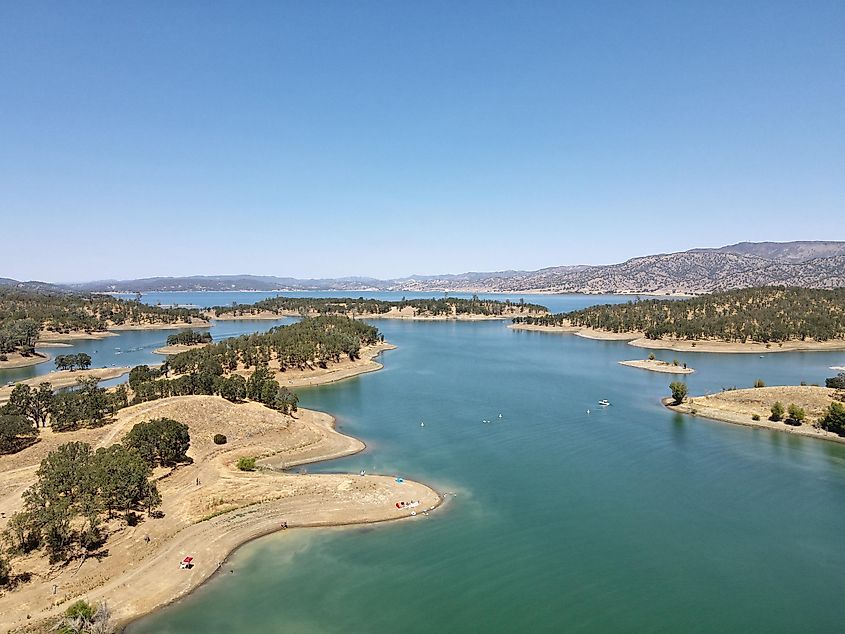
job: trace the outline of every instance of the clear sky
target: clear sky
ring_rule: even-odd
[[[845,1],[523,2],[307,2],[1,2],[0,21],[0,277],[62,281],[166,275],[248,273],[304,277],[370,275],[379,277],[621,261],[633,256],[748,240],[845,239]]]

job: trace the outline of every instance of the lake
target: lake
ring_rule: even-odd
[[[618,360],[643,358],[648,352],[619,342],[585,340],[576,336],[508,330],[504,322],[374,322],[399,349],[383,354],[384,369],[340,383],[298,391],[303,406],[334,413],[341,430],[367,442],[365,453],[308,469],[380,472],[421,480],[448,494],[446,504],[429,516],[374,527],[290,530],[246,544],[231,557],[227,569],[187,598],[133,624],[131,633],[231,632],[246,631],[336,632],[523,631],[537,632],[676,631],[840,631],[845,558],[836,541],[845,531],[845,445],[681,416],[659,405],[673,377],[618,365]],[[839,353],[780,353],[758,356],[654,351],[658,359],[686,361],[697,373],[685,377],[692,395],[752,383],[760,377],[769,385],[821,381],[845,360]],[[127,349],[164,339],[164,333],[129,333],[93,344]],[[595,296],[544,296],[540,302],[562,311],[597,302]],[[269,322],[222,322],[214,336],[271,326]],[[206,294],[193,294],[183,303],[202,303]],[[101,352],[100,362],[111,365],[115,356]],[[131,359],[151,359],[145,347]],[[596,406],[602,397],[611,400],[610,408]]]

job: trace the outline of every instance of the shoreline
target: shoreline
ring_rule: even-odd
[[[198,344],[189,345],[185,344],[180,344],[166,345],[155,349],[152,353],[156,354],[169,356],[196,349],[200,349],[210,344],[207,343],[202,343]]]
[[[694,369],[680,365],[675,365],[666,361],[656,360],[641,360],[619,361],[619,365],[641,369],[654,372],[672,374],[681,374],[685,375],[695,373]]]
[[[647,339],[642,332],[628,332],[618,333],[577,326],[550,326],[518,323],[509,325],[510,329],[517,330],[569,334],[591,339],[627,341],[629,345],[641,348],[657,350],[668,350],[680,352],[693,352],[739,354],[766,354],[778,352],[827,352],[845,351],[845,340],[833,340],[821,342],[813,341],[789,341],[774,343],[745,342],[745,343],[707,340]]]
[[[0,404],[7,401],[15,384],[25,384],[36,388],[41,382],[50,382],[54,390],[74,386],[79,378],[96,378],[102,381],[114,379],[129,374],[131,367],[115,367],[113,368],[93,368],[86,370],[68,370],[56,371],[30,378],[14,381],[13,386],[0,386]]]
[[[377,344],[363,348],[359,352],[360,358],[355,361],[344,361],[326,369],[306,370],[289,370],[282,372],[272,366],[274,378],[284,387],[293,388],[318,386],[330,384],[382,369],[385,365],[375,360],[383,352],[396,349],[395,345],[386,342],[382,342]]]
[[[821,406],[833,401],[834,389],[811,386],[779,386],[766,388],[749,388],[690,397],[680,404],[675,404],[671,396],[660,400],[667,409],[678,413],[719,422],[760,429],[764,429],[838,443],[845,443],[845,438],[834,433],[814,427],[812,422],[819,417]],[[793,401],[806,410],[807,418],[800,426],[787,425],[782,421],[770,421],[768,409],[778,399],[785,407]],[[756,413],[761,420],[754,420],[750,417]]]
[[[520,314],[518,313],[499,315],[468,314],[436,315],[418,315],[391,309],[388,313],[358,313],[350,312],[337,314],[354,319],[373,320],[382,319],[416,321],[495,321],[508,320]],[[256,313],[235,315],[228,312],[216,317],[213,313],[205,313],[211,321],[244,321],[259,320],[276,321],[289,318],[298,318],[302,316],[298,311],[281,311],[277,313],[270,311],[261,311]],[[315,312],[307,316],[311,317],[317,316],[320,314]]]
[[[439,492],[425,483],[378,474],[292,474],[263,466],[281,459],[288,468],[353,455],[364,450],[366,444],[337,430],[334,416],[303,408],[291,417],[253,402],[235,404],[213,396],[185,396],[145,402],[120,411],[114,423],[99,429],[49,434],[38,453],[46,453],[54,445],[82,436],[95,447],[115,443],[135,423],[159,415],[185,421],[190,427],[193,463],[182,465],[156,478],[163,495],[162,519],[143,518],[137,527],[122,526],[111,533],[105,546],[111,553],[99,562],[92,558],[68,566],[47,568],[43,557],[30,582],[0,598],[0,613],[9,618],[0,629],[44,629],[60,618],[65,608],[77,599],[108,600],[117,632],[144,616],[189,595],[213,577],[240,546],[281,529],[284,521],[290,528],[345,527],[413,518],[409,508],[395,508],[397,500],[420,500],[418,520],[445,502]],[[20,496],[38,465],[8,470],[12,481],[4,483],[6,498],[0,497],[7,519],[22,502]],[[234,467],[239,455],[259,457],[257,471],[243,472]],[[22,453],[2,457],[13,466],[31,460]],[[194,568],[180,571],[177,565],[186,554],[194,557]],[[212,432],[224,432],[230,441],[219,446],[212,443]],[[49,591],[50,584],[57,584],[61,591],[54,598]],[[25,610],[34,618],[25,621]]]
[[[34,366],[50,361],[52,357],[48,354],[35,351],[31,356],[25,356],[19,353],[7,353],[6,356],[10,358],[5,361],[0,361],[0,371],[4,370],[15,369]]]

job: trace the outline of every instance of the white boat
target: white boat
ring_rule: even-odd
[[[610,404],[609,400],[605,399],[601,399],[603,400],[599,400],[598,403],[600,406],[605,407],[609,406]]]

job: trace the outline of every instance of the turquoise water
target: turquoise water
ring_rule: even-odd
[[[845,446],[675,415],[658,404],[672,377],[617,365],[617,361],[646,355],[622,342],[592,341],[573,336],[508,330],[504,323],[402,322],[375,322],[399,348],[384,355],[385,369],[340,383],[299,391],[303,405],[336,414],[341,429],[368,442],[365,453],[309,469],[382,472],[422,480],[449,494],[447,504],[427,518],[364,528],[289,531],[251,542],[232,555],[229,573],[215,578],[186,599],[132,625],[131,633],[278,631],[302,632],[483,631],[707,631],[841,631],[838,601],[845,576],[845,556],[837,545],[845,531]],[[780,353],[763,356],[657,352],[657,358],[685,360],[698,371],[687,378],[692,394],[751,384],[760,377],[770,385],[822,380],[845,360],[845,353]],[[99,346],[95,364],[119,365],[160,360],[150,349],[162,344],[167,333],[130,333],[85,345]],[[542,302],[557,311],[626,298],[545,295]],[[214,337],[268,328],[273,322],[222,322]],[[202,304],[208,294],[194,294],[182,303]],[[602,397],[613,402],[606,410],[596,406]],[[114,347],[140,349],[114,356]]]
[[[430,516],[378,527],[291,531],[254,541],[235,553],[229,567],[236,572],[215,577],[193,595],[131,626],[132,633],[265,631],[269,632],[604,631],[840,631],[840,598],[845,562],[837,540],[845,531],[845,446],[671,414],[658,403],[672,377],[619,366],[617,360],[641,357],[643,352],[619,342],[596,342],[572,336],[510,331],[501,323],[414,323],[379,321],[388,339],[400,347],[384,355],[385,370],[340,383],[299,392],[304,405],[337,414],[340,428],[367,441],[366,453],[321,465],[326,471],[363,469],[424,480],[449,495],[447,505]],[[679,355],[698,371],[687,379],[694,394],[732,385],[747,386],[760,377],[770,384],[823,380],[845,355],[784,353],[765,356],[693,354]],[[602,411],[595,402],[607,397],[613,405]]]

